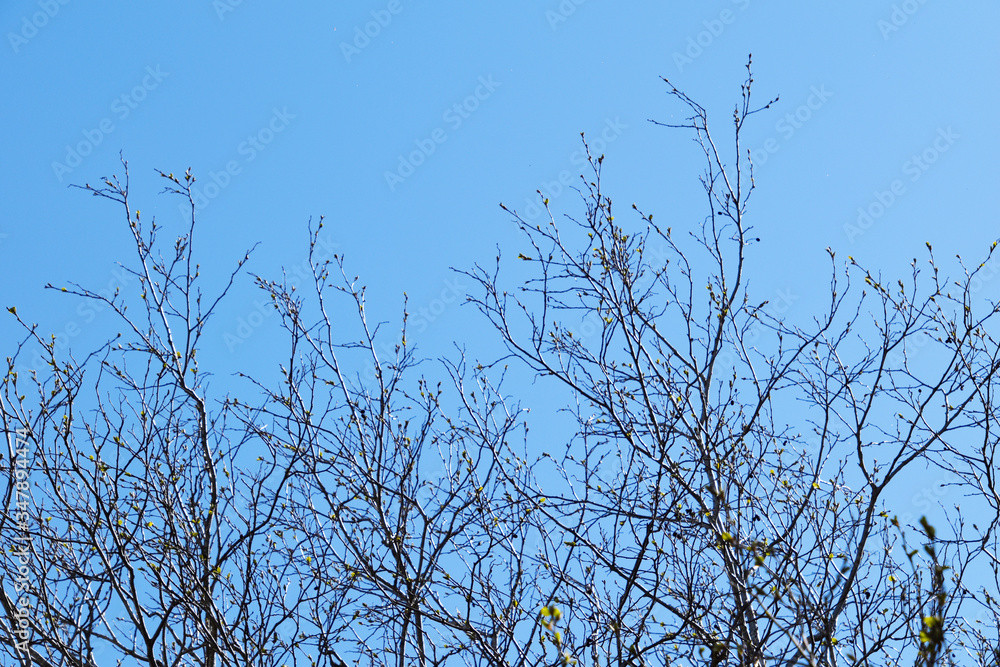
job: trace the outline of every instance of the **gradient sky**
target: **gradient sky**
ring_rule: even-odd
[[[477,356],[490,350],[472,309],[458,307],[471,283],[451,270],[492,263],[498,247],[513,260],[522,242],[499,202],[523,211],[545,190],[557,214],[581,211],[577,193],[559,185],[560,174],[580,174],[581,131],[603,152],[606,189],[624,213],[632,202],[678,229],[693,229],[705,214],[698,178],[703,165],[690,135],[646,122],[679,122],[687,111],[666,93],[665,77],[707,108],[717,137],[727,139],[749,52],[753,54],[756,100],[781,99],[770,111],[755,116],[745,133],[758,167],[750,220],[763,241],[752,248],[750,274],[759,299],[786,300],[790,319],[818,313],[829,279],[828,246],[895,277],[931,241],[943,259],[960,253],[978,263],[998,233],[993,207],[984,199],[1000,179],[998,2],[763,3],[758,0],[719,0],[695,3],[508,0],[502,3],[434,3],[413,1],[255,3],[232,0],[196,3],[9,0],[0,7],[0,85],[5,92],[0,179],[0,293],[24,317],[83,351],[118,331],[113,319],[42,287],[74,281],[95,289],[121,285],[115,262],[132,256],[125,221],[113,204],[68,187],[121,173],[120,151],[130,163],[134,205],[176,234],[186,219],[154,170],[179,173],[190,166],[200,181],[199,244],[206,280],[218,280],[258,241],[249,270],[272,278],[303,265],[308,219],[326,215],[326,251],[346,254],[348,270],[362,277],[373,319],[398,329],[404,290],[423,325],[410,336],[427,357],[443,354],[459,339]],[[240,280],[208,335],[218,376],[275,362],[276,326],[260,314],[250,278]],[[8,347],[18,336],[9,317],[0,326],[0,342]]]

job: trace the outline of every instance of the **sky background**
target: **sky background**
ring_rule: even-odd
[[[999,233],[988,197],[1000,179],[998,2],[767,3],[751,0],[682,3],[581,0],[487,3],[436,3],[396,0],[337,3],[303,2],[98,3],[67,0],[10,1],[0,6],[0,89],[5,90],[0,178],[0,290],[5,305],[82,352],[118,331],[114,319],[42,286],[73,281],[94,289],[122,286],[115,262],[134,257],[125,221],[116,205],[68,187],[122,174],[119,152],[130,162],[133,205],[165,227],[164,240],[185,231],[186,215],[154,170],[179,174],[190,167],[198,178],[200,256],[207,282],[220,280],[254,243],[260,245],[246,269],[271,278],[306,259],[308,221],[326,215],[324,253],[344,253],[348,270],[366,286],[371,319],[398,329],[404,291],[409,295],[412,340],[426,357],[436,357],[461,340],[473,356],[489,356],[490,340],[472,309],[458,307],[472,283],[452,270],[492,264],[498,248],[512,262],[524,243],[499,203],[524,212],[545,191],[556,214],[581,212],[579,195],[559,183],[560,173],[580,174],[581,131],[605,154],[604,182],[624,220],[632,201],[676,229],[694,229],[705,214],[698,177],[704,165],[690,134],[648,123],[681,121],[687,109],[669,96],[665,77],[707,108],[717,139],[728,140],[748,54],[753,53],[756,101],[781,100],[747,126],[744,140],[755,156],[757,186],[748,217],[761,239],[749,257],[754,295],[788,303],[788,318],[806,320],[821,310],[830,275],[826,246],[896,279],[931,241],[941,259],[960,253],[978,263]],[[200,358],[223,379],[234,370],[274,369],[280,344],[275,322],[262,317],[250,277],[243,277],[220,312]],[[0,342],[7,350],[19,336],[9,315],[0,325]],[[999,283],[985,287],[984,296],[997,296]]]

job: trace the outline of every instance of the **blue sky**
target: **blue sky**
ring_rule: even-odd
[[[522,243],[500,202],[523,212],[545,190],[556,214],[580,212],[579,197],[559,180],[580,173],[581,131],[605,152],[604,183],[623,213],[633,202],[679,229],[693,228],[704,214],[697,177],[703,165],[690,136],[646,121],[679,122],[686,110],[668,96],[664,76],[708,109],[717,137],[727,139],[748,53],[753,53],[756,100],[781,99],[770,111],[755,116],[744,137],[759,167],[750,219],[761,239],[750,259],[754,291],[763,299],[788,302],[788,317],[808,318],[818,310],[829,279],[827,246],[896,277],[929,241],[943,258],[958,252],[978,262],[998,232],[987,198],[1000,179],[997,69],[1000,8],[995,2],[766,3],[750,0],[680,3],[579,0],[458,4],[394,0],[348,3],[254,3],[235,0],[196,3],[85,3],[78,0],[7,1],[0,9],[0,85],[6,91],[0,172],[0,283],[4,304],[83,351],[117,331],[116,322],[42,286],[74,281],[95,289],[122,284],[114,262],[131,257],[126,223],[115,206],[68,187],[120,173],[119,151],[130,161],[134,206],[178,234],[185,219],[154,170],[180,173],[190,166],[200,181],[199,240],[207,280],[220,280],[251,245],[261,243],[247,269],[269,277],[303,264],[307,221],[326,215],[325,252],[342,252],[367,289],[372,318],[398,327],[404,290],[422,325],[410,335],[427,357],[447,352],[454,340],[465,341],[474,355],[490,351],[475,313],[457,306],[472,283],[451,271],[492,262],[498,247],[512,259]],[[220,375],[259,363],[279,340],[248,278],[241,280],[208,335]],[[6,319],[0,337],[6,347],[17,337]]]

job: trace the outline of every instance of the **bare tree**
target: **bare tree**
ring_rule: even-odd
[[[456,397],[451,416],[441,407],[442,386],[411,375],[416,360],[404,337],[393,360],[380,359],[365,313],[364,292],[344,276],[342,258],[335,261],[344,281],[334,292],[352,300],[361,340],[341,342],[333,337],[344,326],[327,315],[331,263],[317,261],[313,253],[323,221],[310,234],[310,263],[314,272],[313,299],[300,298],[288,284],[256,279],[281,317],[289,344],[278,387],[242,374],[253,397],[212,393],[198,353],[206,326],[250,255],[249,251],[213,299],[204,299],[196,284],[201,272],[194,258],[195,209],[190,171],[181,178],[160,172],[169,192],[186,197],[191,205],[191,224],[165,258],[157,253],[157,223],[145,230],[130,202],[127,163],[124,180],[84,189],[121,205],[137,251],[137,280],[141,317],[134,317],[123,294],[109,297],[77,285],[57,289],[101,303],[116,314],[126,330],[81,362],[59,358],[55,340],[46,341],[11,308],[26,334],[3,382],[2,417],[14,460],[17,433],[29,434],[32,502],[21,504],[8,492],[0,532],[11,545],[26,527],[29,547],[26,598],[14,586],[20,564],[17,554],[5,555],[0,638],[12,659],[60,667],[129,663],[161,667],[179,665],[341,665],[347,660],[375,665],[442,664],[453,659],[497,666],[527,652],[536,630],[538,599],[526,551],[530,529],[513,494],[496,471],[505,464],[491,455],[519,424],[481,365],[471,370],[463,359],[443,366]],[[51,371],[26,378],[15,372],[19,355],[32,343],[46,351]],[[373,372],[346,371],[341,355]],[[20,640],[18,622],[29,618],[28,643]],[[9,465],[11,491],[16,487],[15,466]]]
[[[506,260],[466,272],[478,285],[470,301],[510,352],[492,363],[470,361],[463,347],[436,366],[421,362],[407,338],[407,308],[393,353],[380,354],[381,326],[367,320],[365,288],[347,273],[342,255],[323,262],[314,253],[324,221],[309,229],[310,286],[255,277],[280,318],[284,342],[276,381],[245,374],[214,392],[200,348],[210,321],[251,254],[240,260],[211,298],[203,297],[195,254],[194,176],[163,174],[169,192],[191,203],[190,225],[164,255],[155,221],[145,224],[129,202],[128,172],[83,189],[120,205],[136,248],[137,294],[108,296],[74,284],[61,289],[114,311],[124,332],[78,362],[10,308],[25,333],[2,381],[0,411],[10,450],[1,463],[10,480],[0,521],[6,551],[0,565],[0,641],[10,660],[43,667],[285,665],[687,665],[957,664],[962,651],[982,665],[993,664],[998,592],[995,385],[1000,353],[987,328],[999,309],[976,298],[985,262],[955,283],[941,277],[929,246],[930,266],[889,287],[880,276],[828,249],[832,270],[828,301],[809,324],[784,322],[747,289],[756,239],[748,204],[755,185],[742,134],[755,113],[750,66],[725,149],[710,132],[707,111],[668,82],[669,91],[692,115],[673,127],[692,132],[705,158],[706,219],[685,239],[638,207],[617,217],[602,187],[603,156],[588,155],[593,175],[580,181],[584,214],[563,220],[533,224],[511,210],[527,244],[516,261],[530,272],[525,283],[505,289]],[[956,507],[939,526],[897,517],[888,501],[921,464],[936,466],[972,498],[980,522]],[[505,379],[515,360],[564,393],[575,428],[554,446],[541,449],[528,435],[528,419]],[[17,359],[32,347],[46,351],[46,371],[17,374]]]
[[[55,339],[45,340],[11,308],[26,331],[25,342],[39,345],[49,358],[49,371],[22,378],[14,370],[17,356],[7,358],[9,371],[3,381],[2,414],[5,430],[26,429],[33,505],[29,537],[30,654],[19,652],[14,641],[16,596],[5,583],[3,637],[10,656],[37,665],[139,664],[160,667],[175,665],[280,665],[287,660],[291,648],[271,639],[278,630],[297,623],[295,608],[311,594],[290,583],[287,541],[275,536],[282,494],[297,459],[293,456],[251,458],[252,453],[273,446],[248,417],[238,418],[235,399],[213,395],[197,356],[205,327],[232,284],[235,271],[216,297],[206,300],[197,286],[199,267],[194,261],[194,205],[190,227],[165,254],[160,254],[156,220],[146,225],[129,202],[127,163],[123,181],[114,176],[89,192],[119,203],[138,252],[135,268],[122,267],[138,279],[138,294],[129,299],[117,292],[110,297],[74,284],[60,290],[100,302],[117,316],[124,331],[80,362],[57,355]],[[181,179],[163,173],[172,190],[190,197],[191,173]],[[0,531],[11,544],[13,507],[6,504]],[[6,582],[11,582],[19,566],[9,555],[2,564]],[[140,303],[138,316],[127,306]]]
[[[446,386],[412,375],[418,359],[406,339],[406,316],[393,355],[387,359],[376,353],[379,326],[369,325],[365,309],[365,289],[345,273],[342,255],[320,263],[309,253],[315,281],[304,298],[290,286],[258,277],[258,285],[275,299],[293,350],[282,369],[285,393],[273,393],[266,410],[303,457],[295,475],[288,529],[301,536],[300,548],[309,567],[299,573],[301,583],[322,593],[308,614],[313,629],[300,635],[334,666],[345,660],[378,666],[439,665],[454,661],[497,666],[523,661],[538,611],[529,557],[530,525],[520,514],[521,506],[503,481],[517,478],[517,471],[498,472],[507,463],[493,454],[515,433],[519,416],[503,400],[500,380],[494,386],[482,365],[470,368],[463,356],[441,368],[448,377]],[[328,316],[337,296],[348,302],[340,311],[355,312],[354,337],[343,340],[350,322]],[[315,248],[322,221],[312,233],[310,248]]]
[[[834,267],[827,306],[809,326],[794,326],[775,318],[747,290],[748,263],[756,240],[747,206],[754,188],[753,166],[741,140],[748,119],[771,105],[752,107],[750,65],[740,104],[732,115],[733,144],[724,151],[710,131],[706,109],[666,82],[691,114],[686,123],[667,126],[692,131],[705,157],[706,218],[687,247],[668,226],[633,205],[632,221],[622,222],[601,187],[603,156],[590,158],[594,176],[580,184],[586,207],[584,217],[532,224],[511,210],[531,248],[518,254],[534,272],[518,290],[504,288],[498,267],[470,272],[482,289],[474,301],[516,356],[547,381],[568,387],[578,430],[562,449],[522,462],[536,478],[519,496],[541,517],[547,539],[542,571],[564,629],[556,642],[565,660],[603,664],[817,665],[891,663],[913,656],[923,613],[946,585],[939,575],[931,584],[892,550],[899,539],[886,495],[915,463],[948,461],[966,435],[988,432],[994,399],[983,392],[997,376],[996,343],[981,332],[998,309],[971,319],[967,274],[963,297],[952,298],[931,258],[932,276],[926,281],[915,262],[912,277],[891,289],[849,257],[843,279],[832,249],[827,250]],[[973,555],[954,540],[948,555],[952,572],[964,572]],[[949,596],[936,607],[939,617],[958,613],[962,596]],[[848,303],[851,278],[867,283],[859,296]],[[920,363],[912,362],[915,347],[922,346]]]

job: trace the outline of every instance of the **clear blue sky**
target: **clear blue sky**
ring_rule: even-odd
[[[827,245],[895,277],[929,240],[944,258],[960,252],[977,261],[1000,232],[989,198],[1000,180],[1000,132],[997,121],[1000,6],[995,2],[766,3],[754,0],[682,3],[570,0],[449,3],[384,0],[349,3],[303,2],[100,3],[65,0],[7,1],[0,8],[0,84],[4,94],[0,173],[0,292],[23,316],[85,350],[117,329],[109,316],[77,310],[78,302],[41,288],[73,280],[92,288],[115,285],[115,261],[131,256],[124,220],[113,204],[68,187],[120,173],[119,151],[130,161],[134,204],[174,233],[183,222],[176,198],[165,196],[154,169],[178,173],[192,167],[201,184],[201,258],[208,278],[221,276],[256,242],[262,243],[248,269],[270,276],[305,259],[307,219],[326,215],[328,238],[367,287],[373,318],[398,323],[404,290],[414,314],[424,308],[423,327],[410,335],[428,357],[440,354],[457,338],[477,345],[481,337],[471,310],[457,307],[470,283],[449,270],[492,261],[498,244],[508,258],[522,249],[501,203],[523,210],[543,188],[557,213],[581,211],[575,193],[553,187],[562,172],[579,173],[580,131],[604,140],[606,184],[623,213],[633,201],[679,229],[692,228],[704,215],[697,179],[703,164],[688,134],[651,125],[647,120],[678,121],[684,113],[659,77],[668,78],[708,108],[718,138],[727,138],[748,52],[753,53],[757,100],[782,99],[746,131],[759,166],[751,219],[762,239],[751,258],[753,280],[761,299],[790,295],[789,317],[810,317],[828,281]],[[250,280],[241,281],[209,336],[220,375],[274,350],[273,326],[264,323],[237,346],[225,343],[256,311]],[[8,347],[15,335],[7,318],[0,326],[0,342]]]

